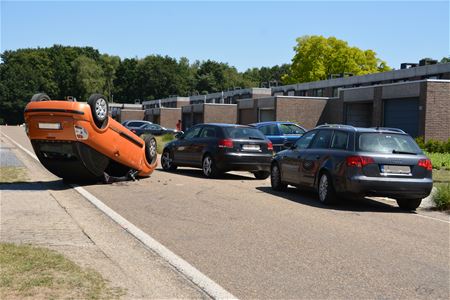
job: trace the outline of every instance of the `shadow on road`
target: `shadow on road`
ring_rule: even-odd
[[[183,168],[179,168],[176,170],[171,172],[167,172],[168,174],[173,174],[192,177],[197,178],[208,180],[209,179],[205,177],[200,169]],[[249,176],[245,176],[236,174],[227,173],[223,173],[218,175],[215,179],[226,180],[258,180],[252,176],[254,175],[248,172]],[[167,171],[165,171],[161,169],[156,169],[155,171],[161,172],[165,172]]]
[[[364,212],[396,213],[416,213],[400,210],[397,206],[393,206],[386,203],[366,198],[360,199],[340,199],[336,204],[330,205],[325,205],[319,202],[316,193],[305,191],[294,188],[288,188],[288,190],[284,192],[275,191],[270,187],[257,187],[256,189],[263,192],[276,196],[280,198],[300,204],[307,205],[314,207],[341,211]]]
[[[62,180],[58,179],[59,180],[48,181],[26,182],[21,181],[17,182],[7,183],[0,183],[0,191],[36,191],[55,190],[57,191],[62,190],[66,190],[71,188],[68,184],[64,184]]]

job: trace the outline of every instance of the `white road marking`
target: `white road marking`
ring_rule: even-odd
[[[155,252],[201,289],[210,296],[215,299],[238,299],[234,296],[201,272],[189,263],[178,256],[160,243],[127,220],[110,208],[97,198],[82,187],[75,185],[71,185],[76,191],[101,211],[119,225],[140,241],[151,250]],[[39,161],[36,155],[31,152],[2,132],[1,134],[26,153],[36,160]]]
[[[428,216],[419,214],[415,214],[415,216],[421,217],[434,220],[450,224],[450,221],[443,220],[441,219]],[[450,220],[450,217],[449,218]]]

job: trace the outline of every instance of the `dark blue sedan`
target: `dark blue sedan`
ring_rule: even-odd
[[[306,131],[306,129],[292,122],[274,121],[265,122],[250,124],[250,126],[253,126],[259,129],[273,144],[274,151],[278,152],[284,149],[283,146],[285,142],[295,143]]]

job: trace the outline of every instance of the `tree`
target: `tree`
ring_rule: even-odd
[[[440,62],[441,63],[450,63],[450,55],[447,57],[443,57]]]
[[[282,77],[284,84],[291,84],[301,82],[307,82],[327,79],[330,75],[335,74],[351,73],[354,75],[361,75],[387,71],[391,69],[384,61],[376,57],[376,53],[372,50],[362,50],[356,47],[350,47],[347,42],[333,37],[326,38],[322,36],[304,36],[297,39],[297,44],[294,49],[296,53],[292,60],[292,63],[288,73]]]
[[[100,58],[100,62],[102,67],[105,79],[105,83],[104,90],[107,97],[107,98],[111,99],[113,98],[114,82],[114,81],[116,77],[116,72],[120,64],[120,58],[117,56],[110,56],[106,54],[102,54]]]
[[[106,82],[103,70],[99,64],[94,60],[88,57],[84,56],[79,56],[72,64],[75,74],[76,93],[75,96],[79,99],[77,100],[87,101],[90,94],[95,93],[104,93],[105,82]]]

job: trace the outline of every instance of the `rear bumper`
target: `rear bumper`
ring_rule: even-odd
[[[226,171],[248,171],[252,172],[261,171],[270,171],[270,166],[272,158],[272,154],[234,153],[220,153],[216,158],[217,165],[219,169]]]
[[[424,178],[420,179],[414,178],[392,178],[378,177],[355,176],[347,180],[347,188],[346,190],[353,194],[368,196],[390,197],[400,199],[426,198],[430,194],[433,186],[433,182],[431,178]]]

